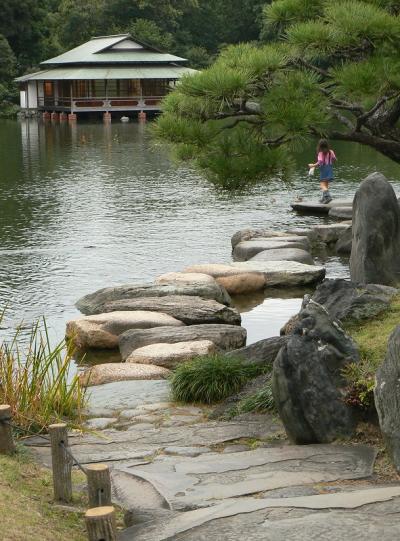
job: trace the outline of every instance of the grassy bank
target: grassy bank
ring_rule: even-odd
[[[355,340],[359,347],[361,359],[360,363],[350,365],[345,374],[349,382],[350,392],[348,397],[353,406],[360,406],[367,409],[373,408],[373,390],[376,371],[384,359],[386,354],[388,340],[395,327],[400,324],[400,294],[392,300],[389,309],[372,319],[354,324],[345,325],[345,330]]]
[[[85,506],[83,495],[74,494],[74,503],[75,509],[67,510],[52,503],[53,495],[51,472],[34,463],[26,451],[23,450],[16,455],[11,457],[0,455],[0,502],[1,532],[0,536],[2,541],[25,541],[29,539],[33,541],[83,541],[87,539],[82,512]],[[74,472],[73,482],[75,487],[84,482],[83,473]]]

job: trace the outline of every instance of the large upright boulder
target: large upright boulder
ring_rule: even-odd
[[[400,364],[400,325],[395,328],[389,339],[387,353],[385,359],[379,368],[376,375],[376,385],[374,391],[375,403],[378,414],[380,426],[385,442],[392,457],[393,462],[397,470],[400,471]]]
[[[350,436],[354,429],[354,421],[351,409],[344,401],[346,382],[341,371],[351,362],[357,362],[359,358],[358,348],[353,340],[345,334],[339,323],[331,319],[326,309],[310,299],[299,314],[299,319],[293,331],[275,359],[272,379],[274,400],[287,433],[291,440],[298,444],[319,443],[331,442],[337,438]]]
[[[389,285],[397,285],[400,281],[400,208],[393,188],[382,174],[372,173],[361,184],[355,195],[353,212],[352,237],[352,249],[350,263],[351,279],[356,282],[363,283],[373,283]]]

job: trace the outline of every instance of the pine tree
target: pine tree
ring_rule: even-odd
[[[384,0],[276,0],[264,7],[262,36],[266,44],[240,44],[226,48],[211,67],[192,76],[185,77],[177,89],[165,99],[163,115],[159,118],[155,130],[157,137],[170,142],[180,159],[192,159],[214,179],[226,186],[235,186],[275,174],[283,169],[290,159],[290,151],[309,136],[327,136],[333,139],[357,142],[372,147],[400,164],[400,6],[398,1]]]

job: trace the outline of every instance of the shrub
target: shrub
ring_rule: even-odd
[[[200,402],[208,404],[214,403],[222,400],[233,394],[237,393],[250,378],[254,377],[260,373],[260,368],[245,364],[242,360],[235,358],[227,357],[222,354],[218,354],[197,358],[182,364],[176,369],[171,378],[172,396],[174,400],[182,402]]]
[[[271,379],[265,383],[265,384],[259,391],[241,400],[237,407],[237,411],[236,414],[252,412],[261,412],[274,410],[274,401],[272,391],[272,381]]]
[[[22,429],[38,432],[45,430],[48,425],[61,420],[65,418],[80,425],[82,412],[86,402],[85,391],[81,385],[77,375],[71,377],[70,370],[72,363],[73,349],[63,341],[54,347],[51,346],[45,321],[33,325],[27,346],[19,344],[24,342],[18,329],[10,342],[0,344],[0,403],[9,404],[12,409],[13,423]]]

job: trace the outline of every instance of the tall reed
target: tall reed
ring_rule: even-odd
[[[85,390],[81,385],[77,375],[70,377],[70,372],[73,356],[73,350],[71,346],[62,341],[54,347],[51,346],[46,323],[44,319],[35,324],[32,328],[27,343],[25,338],[21,336],[21,330],[17,329],[11,341],[0,343],[0,403],[8,404],[12,407],[13,422],[22,429],[38,432],[45,431],[49,424],[63,420],[69,421],[73,424],[80,425],[82,421],[82,411],[86,404]],[[0,324],[4,316],[0,315]]]

